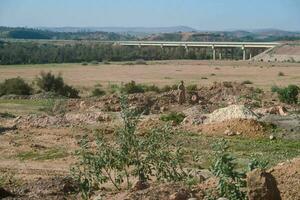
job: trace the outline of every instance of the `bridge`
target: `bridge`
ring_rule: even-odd
[[[216,58],[216,48],[241,48],[243,52],[243,60],[246,60],[246,49],[255,48],[271,49],[279,45],[280,45],[280,43],[272,42],[185,42],[179,41],[181,42],[167,41],[118,41],[113,43],[116,45],[127,46],[136,46],[140,47],[145,46],[158,46],[162,48],[167,47],[183,47],[185,48],[187,52],[190,47],[206,48],[211,48],[212,50],[213,60],[217,59]],[[251,60],[252,56],[251,52],[249,57]],[[219,54],[219,59],[221,59],[221,54]]]

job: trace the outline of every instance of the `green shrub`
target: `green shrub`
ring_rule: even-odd
[[[249,84],[253,84],[253,82],[249,80],[246,80],[241,83],[244,85]]]
[[[145,92],[144,87],[140,84],[136,84],[135,81],[131,81],[131,82],[124,84],[122,88],[121,87],[121,92],[124,92],[126,94],[141,93],[144,93]]]
[[[172,90],[172,87],[170,85],[166,85],[161,88],[161,92],[168,92]]]
[[[214,144],[214,157],[213,164],[211,168],[212,173],[219,178],[218,182],[218,186],[219,196],[227,198],[231,200],[241,200],[246,199],[246,195],[245,191],[242,190],[242,188],[246,187],[245,174],[244,172],[239,172],[235,170],[236,166],[235,159],[227,152],[228,146],[226,141],[221,139],[218,143]]]
[[[96,60],[92,61],[91,60],[91,64],[96,65],[100,63]]]
[[[79,91],[74,88],[73,87],[66,84],[65,84],[63,79],[60,75],[56,76],[51,73],[52,72],[44,73],[46,72],[41,72],[40,77],[37,78],[37,86],[44,91],[49,92],[53,92],[60,95],[71,98],[75,98],[79,97],[78,95]]]
[[[88,62],[83,62],[80,64],[84,66],[88,65]]]
[[[195,84],[191,84],[193,85],[188,85],[186,88],[187,92],[189,93],[197,91],[197,85]]]
[[[139,65],[147,65],[146,61],[143,59],[137,59],[135,63]]]
[[[272,86],[271,91],[277,93],[280,101],[284,103],[292,104],[296,104],[298,101],[298,96],[300,88],[298,86],[294,85],[289,85],[288,87],[280,88],[276,86]]]
[[[107,91],[112,94],[114,94],[120,91],[121,89],[119,85],[117,84],[109,84],[107,88]]]
[[[282,72],[278,72],[278,76],[284,76],[286,75]]]
[[[184,119],[186,117],[183,113],[171,112],[171,113],[164,115],[163,114],[160,118],[160,120],[168,122],[169,121],[171,121],[177,125],[181,123]]]
[[[16,116],[10,113],[6,112],[1,113],[0,111],[0,118],[15,118]]]
[[[150,91],[158,93],[160,92],[160,88],[157,86],[153,84],[154,85],[146,85],[142,87],[144,87],[144,91],[149,92]]]
[[[99,88],[94,88],[92,92],[92,96],[96,96],[96,97],[105,95],[105,91]]]
[[[120,98],[121,106],[121,116],[123,120],[123,126],[115,135],[116,139],[113,143],[104,138],[104,135],[100,133],[96,136],[96,149],[90,145],[95,142],[86,135],[80,142],[80,148],[76,153],[79,161],[70,169],[74,178],[78,183],[84,200],[89,198],[93,188],[101,188],[101,185],[110,182],[116,189],[121,190],[123,185],[130,189],[132,180],[137,179],[143,184],[154,177],[160,181],[181,181],[186,179],[189,175],[182,169],[183,159],[182,154],[180,150],[170,146],[170,141],[172,137],[171,129],[167,127],[162,128],[152,129],[146,136],[139,136],[136,130],[140,115],[134,110],[130,110],[125,96]]]
[[[20,95],[28,95],[32,94],[32,90],[33,90],[22,78],[18,77],[16,78],[7,79],[2,83],[0,83],[0,96],[5,95],[11,94]]]

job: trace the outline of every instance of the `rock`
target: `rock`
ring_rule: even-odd
[[[134,184],[133,189],[135,191],[137,191],[146,189],[150,187],[150,184],[148,182],[139,180]]]
[[[237,134],[233,131],[229,129],[228,129],[224,131],[224,134],[228,136],[233,136]]]
[[[274,135],[270,135],[269,138],[270,140],[274,140],[275,138],[275,136]]]
[[[276,182],[274,178],[271,174],[266,172],[261,169],[255,169],[247,174],[247,180],[246,178],[247,184],[247,195],[249,200],[277,200],[281,199],[280,194],[276,185]]]
[[[180,190],[176,192],[171,195],[170,194],[169,200],[188,200],[190,196],[190,195],[188,191],[184,189],[180,189]]]
[[[12,196],[15,196],[10,192],[1,187],[0,188],[0,199]]]

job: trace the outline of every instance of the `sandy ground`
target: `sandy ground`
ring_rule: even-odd
[[[249,80],[253,82],[256,87],[268,88],[272,85],[277,85],[300,84],[300,63],[268,63],[244,61],[202,61],[180,60],[172,61],[156,61],[148,62],[148,65],[131,65],[124,63],[112,63],[108,65],[103,64],[83,66],[80,64],[56,64],[34,65],[24,65],[0,66],[0,81],[9,78],[19,76],[31,82],[41,71],[49,71],[62,74],[67,83],[77,86],[85,86],[89,87],[99,83],[105,85],[111,83],[119,83],[134,80],[139,83],[156,84],[161,86],[167,84],[174,84],[181,80],[185,80],[186,82],[200,85],[209,84],[215,81],[240,81]],[[283,72],[286,76],[278,76],[278,72]]]

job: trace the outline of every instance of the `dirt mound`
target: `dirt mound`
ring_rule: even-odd
[[[212,135],[227,135],[231,136],[234,135],[239,135],[253,137],[260,137],[264,135],[264,128],[261,124],[261,123],[255,120],[251,119],[234,119],[230,120],[227,120],[222,122],[218,122],[207,124],[203,124],[199,126],[193,128],[191,129],[205,134]]]
[[[66,199],[66,197],[73,195],[73,198],[75,198],[74,192],[78,190],[78,186],[71,178],[67,177],[52,177],[54,178],[44,179],[39,179],[33,182],[27,183],[19,187],[14,189],[13,193],[17,198],[18,199]]]
[[[43,115],[29,114],[31,115],[21,116],[20,116],[14,119],[12,123],[13,123],[13,126],[24,128],[33,128],[31,127],[40,128],[45,128],[51,126],[61,127],[66,125],[68,123],[62,115],[55,116]]]
[[[166,184],[156,185],[144,190],[132,192],[127,197],[127,199],[134,200],[138,200],[142,199],[149,200],[161,199],[170,200],[187,200],[191,197],[192,197],[191,191],[187,188],[186,187],[179,184],[174,184],[168,183],[170,184]]]
[[[256,199],[254,200],[276,199],[289,200],[300,199],[300,192],[299,194],[300,188],[300,158],[296,158],[294,159],[280,164],[270,169],[265,172],[261,170],[255,170],[247,174],[247,178],[248,192],[249,200]]]
[[[218,122],[222,122],[227,120],[236,119],[258,119],[257,115],[243,105],[232,105],[225,108],[221,108],[216,110],[212,113],[207,116],[207,120],[203,123],[209,124],[210,123]]]
[[[14,119],[13,120],[12,124],[17,127],[26,128],[44,128],[53,126],[58,127],[75,126],[84,124],[85,125],[95,124],[99,122],[106,122],[111,120],[110,116],[102,112],[96,112],[74,113],[68,113],[64,115],[48,116],[50,115],[39,115],[33,114],[24,116],[20,116]]]

